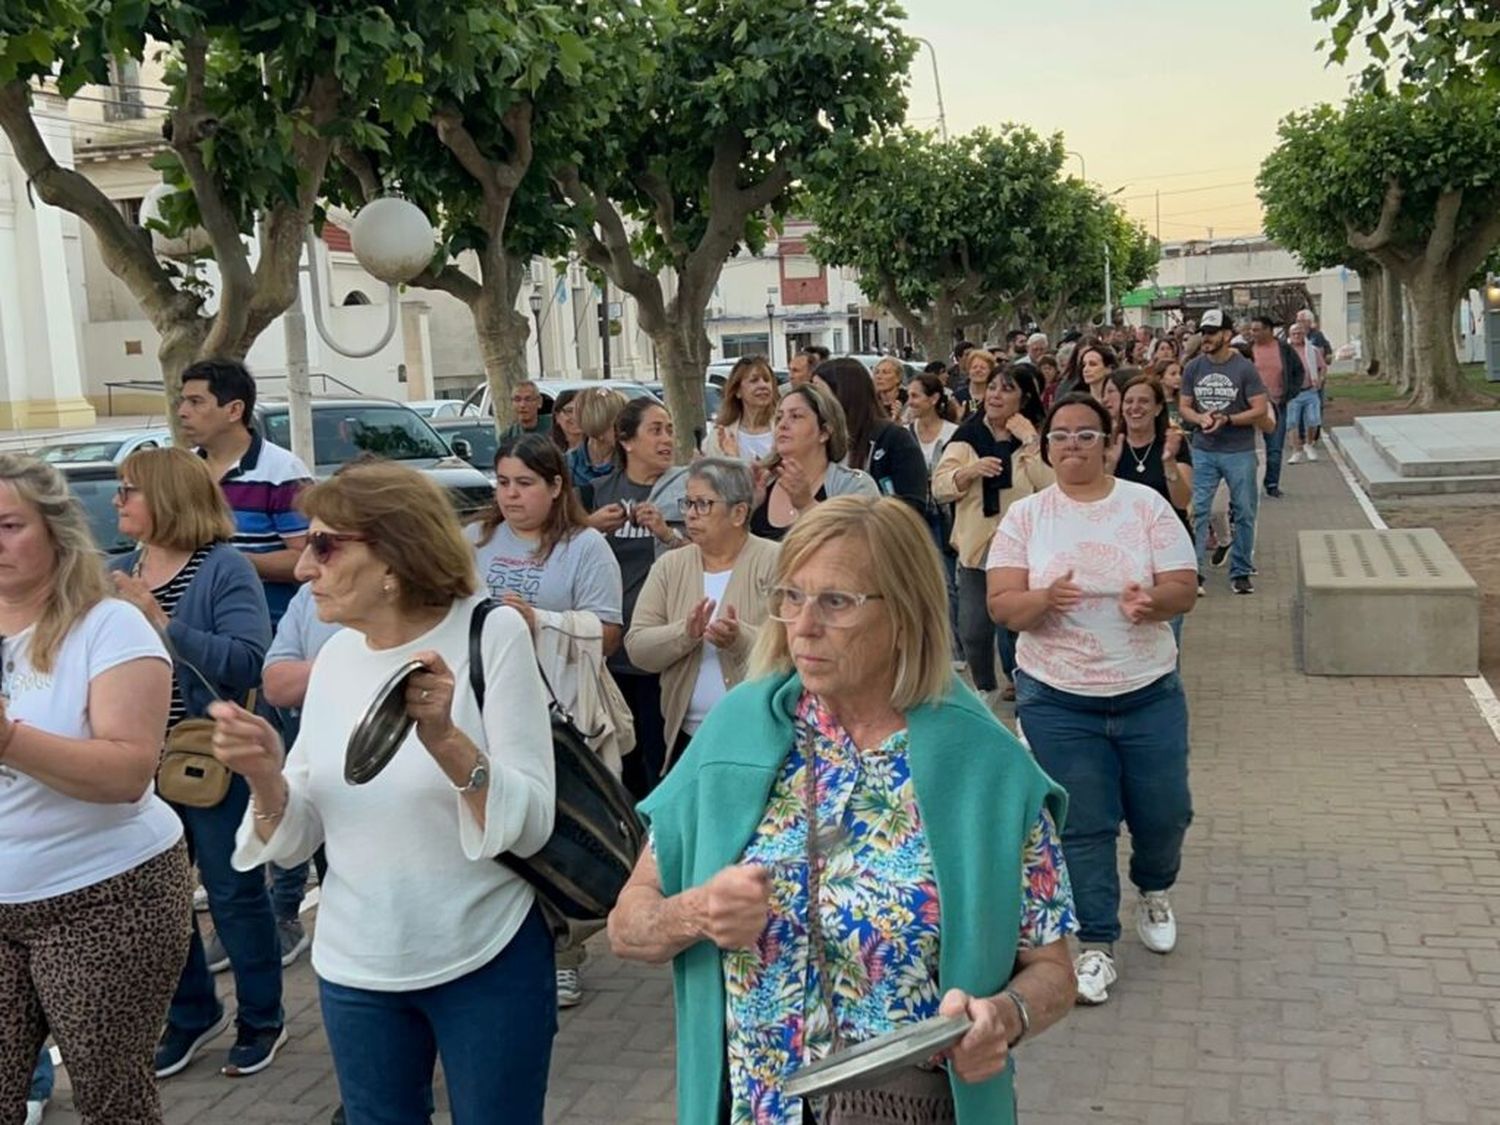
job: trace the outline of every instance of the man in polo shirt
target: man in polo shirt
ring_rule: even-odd
[[[196,362],[184,372],[182,395],[176,412],[183,433],[207,463],[234,514],[236,526],[234,545],[248,556],[263,582],[273,627],[279,622],[297,588],[293,572],[304,545],[309,520],[295,507],[298,493],[312,482],[312,473],[290,452],[264,440],[252,425],[257,385],[243,364],[233,360],[212,359]]]
[[[537,384],[530,380],[524,380],[516,385],[511,397],[514,421],[501,435],[501,442],[509,442],[528,434],[538,433],[543,434],[550,432],[552,423],[551,415],[541,415],[542,396]]]

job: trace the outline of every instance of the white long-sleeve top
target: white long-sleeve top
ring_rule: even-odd
[[[505,947],[533,906],[534,894],[524,880],[493,860],[506,851],[528,856],[543,847],[554,821],[555,783],[550,723],[531,638],[521,614],[505,607],[489,614],[483,635],[486,699],[482,717],[469,683],[469,626],[479,597],[456,600],[445,619],[429,632],[398,648],[374,650],[356,630],[345,629],[327,642],[312,667],[299,736],[285,763],[289,804],[274,834],[264,844],[256,837],[250,809],[238,832],[234,866],[245,871],[271,860],[288,867],[305,861],[324,844],[328,861],[312,952],[315,971],[331,983],[379,991],[409,991],[446,983],[485,965]],[[383,680],[424,649],[438,651],[455,676],[454,722],[491,760],[484,829],[413,732],[377,779],[356,787],[343,780],[345,750],[353,728]]]

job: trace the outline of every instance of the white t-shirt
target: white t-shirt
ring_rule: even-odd
[[[695,733],[711,708],[723,698],[727,690],[718,648],[705,638],[702,643],[698,673],[681,728],[690,735]],[[717,573],[704,572],[704,597],[715,601],[714,620],[722,616],[723,602],[733,571],[728,570]]]
[[[282,821],[268,842],[257,841],[251,808],[240,826],[233,863],[245,871],[271,860],[286,868],[308,860],[320,844],[326,844],[328,864],[313,947],[313,964],[319,976],[336,984],[379,991],[406,991],[443,984],[484,966],[503,949],[522,924],[535,899],[527,883],[492,858],[509,850],[528,856],[544,845],[552,832],[555,792],[552,741],[543,688],[529,631],[517,610],[496,608],[486,621],[483,645],[487,691],[482,717],[469,684],[469,624],[478,596],[457,601],[439,625],[404,645],[382,651],[370,648],[363,634],[347,627],[326,642],[313,664],[298,738],[283,770],[291,794]],[[437,650],[456,678],[453,721],[491,760],[483,830],[413,730],[379,777],[360,787],[345,783],[342,766],[350,733],[379,685],[411,657],[424,650]]]
[[[942,448],[952,437],[958,428],[957,424],[947,421],[943,421],[937,438],[930,442],[922,442],[916,424],[912,424],[909,428],[921,448],[924,460],[928,468],[929,475],[934,469]]]
[[[1016,656],[1018,666],[1029,675],[1059,690],[1089,696],[1117,696],[1142,688],[1174,670],[1178,651],[1168,623],[1130,624],[1118,602],[1128,583],[1152,584],[1157,573],[1196,569],[1196,552],[1177,514],[1155,490],[1131,481],[1115,480],[1110,496],[1090,503],[1071,500],[1055,485],[1012,503],[1002,518],[991,546],[987,568],[1026,568],[1031,590],[1047,586],[1071,569],[1074,583],[1084,591],[1083,605],[1068,614],[1051,613],[1037,628],[1019,634]]]
[[[535,608],[553,612],[590,611],[607,624],[623,624],[621,568],[602,533],[587,527],[555,545],[545,562],[536,558],[537,542],[517,536],[507,523],[500,524],[487,544],[477,545],[481,530],[478,523],[466,526],[465,536],[475,547],[479,577],[493,598],[511,592]]]
[[[0,767],[0,903],[34,902],[78,890],[125,873],[173,847],[184,833],[179,817],[148,787],[138,800],[127,803],[96,803],[72,798],[24,774]],[[4,682],[9,716],[41,731],[71,739],[93,738],[88,712],[88,693],[92,680],[113,668],[139,658],[169,661],[160,638],[141,613],[123,600],[106,599],[91,609],[66,635],[49,674],[38,673],[30,664],[29,649],[34,627],[3,642]]]
[[[740,459],[747,461],[762,461],[772,452],[774,441],[774,429],[769,429],[762,433],[752,434],[740,428],[737,435]]]

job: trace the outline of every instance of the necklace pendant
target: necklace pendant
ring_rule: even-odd
[[[1136,470],[1138,474],[1144,474],[1145,469],[1145,465],[1142,463],[1137,463]]]

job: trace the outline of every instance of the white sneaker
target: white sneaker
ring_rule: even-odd
[[[25,1125],[39,1125],[43,1119],[46,1101],[27,1101],[26,1109]]]
[[[200,885],[194,889],[193,901],[194,911],[197,913],[203,913],[208,912],[209,906],[207,893],[205,888]]]
[[[1297,450],[1292,453],[1288,459],[1287,464],[1298,464],[1303,462],[1305,458],[1302,450]]]
[[[1177,942],[1177,927],[1167,891],[1141,892],[1136,909],[1136,927],[1138,935],[1147,949],[1158,954],[1166,954],[1172,952]]]
[[[1308,462],[1316,462],[1319,460],[1314,445],[1310,443],[1303,448]]]
[[[1087,949],[1081,953],[1074,963],[1077,986],[1077,1002],[1086,1005],[1100,1005],[1108,1000],[1108,987],[1118,979],[1118,973],[1111,955],[1102,949]]]
[[[581,1003],[582,995],[579,970],[571,968],[556,970],[557,999],[559,1008],[571,1008]]]

